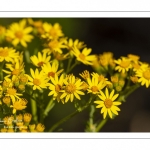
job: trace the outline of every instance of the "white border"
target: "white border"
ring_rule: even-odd
[[[22,11],[149,11],[150,9],[149,4],[149,0],[35,0],[24,0],[26,1],[16,0],[11,1],[9,0],[1,0],[1,11],[17,11],[15,10]]]
[[[142,132],[136,133],[112,133],[106,133],[108,132],[103,133],[99,132],[100,133],[64,133],[66,132],[58,133],[53,133],[47,132],[49,133],[6,133],[0,133],[0,139],[32,139],[32,138],[35,139],[150,139],[150,133],[140,133]]]
[[[125,17],[132,18],[149,18],[150,16],[150,12],[99,12],[101,11],[95,12],[91,11],[87,12],[75,12],[71,11],[67,12],[68,11],[60,12],[56,12],[58,11],[52,12],[34,12],[22,12],[24,11],[18,12],[2,12],[1,10],[0,15],[0,17],[3,18],[11,18],[9,17],[18,18],[25,18],[29,17],[36,18],[67,18],[98,18],[106,18],[110,17],[117,18],[127,18]]]

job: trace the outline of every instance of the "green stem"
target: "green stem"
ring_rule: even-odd
[[[37,105],[35,100],[31,99],[31,108],[33,119],[35,122],[36,124],[38,122],[37,111]]]
[[[4,61],[0,63],[0,81],[4,80],[3,79],[3,71],[2,70],[5,63],[5,61]]]
[[[74,116],[85,109],[91,104],[92,98],[93,97],[90,97],[89,102],[84,106],[78,110],[77,110],[71,114],[65,117],[52,126],[48,131],[51,132],[53,131],[59,126],[63,123],[66,122],[66,121]]]
[[[53,100],[54,99],[51,99],[48,104],[44,111],[43,116],[44,118],[48,115],[49,111],[53,108],[55,104]]]
[[[78,63],[76,60],[75,63],[70,67],[66,73],[68,74],[71,70],[72,72],[72,70]]]
[[[95,110],[95,108],[92,104],[90,108],[89,120],[90,124],[93,124],[93,118]]]
[[[30,63],[30,54],[28,50],[25,50],[25,56],[27,63]]]
[[[71,63],[73,58],[70,58],[68,62],[66,73],[70,72],[69,71],[69,67],[70,69]]]
[[[78,113],[79,113],[77,110],[76,111],[62,119],[51,127],[49,130],[49,132],[51,132],[55,130],[58,126],[65,122],[69,119],[71,118]]]
[[[96,129],[96,132],[100,131],[104,125],[105,125],[108,120],[108,118],[104,119],[99,123],[99,124]]]

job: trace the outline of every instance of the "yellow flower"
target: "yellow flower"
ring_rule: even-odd
[[[92,79],[90,78],[87,79],[87,82],[89,86],[87,90],[89,92],[87,93],[99,94],[100,90],[101,90],[106,86],[106,82],[102,81],[98,81],[98,78],[96,77],[92,77]]]
[[[10,78],[8,77],[12,76],[12,78],[17,77],[22,73],[24,72],[24,63],[23,62],[21,63],[18,61],[13,62],[15,63],[10,64],[6,64],[6,67],[10,69],[10,71],[4,70],[3,68],[3,72],[4,72],[9,75],[5,76],[5,78]]]
[[[9,107],[13,107],[13,114],[15,114],[17,110],[22,110],[26,108],[27,106],[26,107],[27,101],[24,99],[19,99],[11,102],[14,102],[12,103],[14,104]]]
[[[69,58],[69,53],[63,54],[58,53],[60,52],[53,52],[53,55],[56,60],[61,61]]]
[[[34,124],[31,125],[30,123],[29,128],[30,132],[36,132],[35,127],[37,126]]]
[[[12,116],[7,116],[3,118],[4,124],[8,126],[12,126],[12,125],[14,121],[14,116],[10,115]]]
[[[24,122],[27,123],[29,123],[31,121],[32,115],[29,113],[25,113],[23,117],[24,118]]]
[[[52,25],[46,22],[44,23],[43,24],[43,28],[45,32],[46,33],[42,35],[43,38],[54,39],[58,39],[58,38],[63,36],[65,34],[62,33],[61,26],[57,23],[55,23],[52,27]]]
[[[90,74],[89,71],[86,70],[84,71],[83,72],[79,74],[83,79],[88,80],[86,79],[90,78]]]
[[[60,100],[60,94],[61,96],[60,91],[62,90],[64,78],[64,74],[62,74],[59,79],[57,75],[55,75],[54,79],[52,76],[51,79],[52,84],[50,83],[49,82],[49,87],[50,91],[48,95],[49,96],[51,96],[52,95],[54,100],[57,98],[58,103]]]
[[[129,58],[123,57],[121,59],[115,60],[114,61],[118,66],[115,67],[115,70],[119,70],[117,71],[124,73],[128,71],[129,71],[130,68],[132,68],[131,61]]]
[[[51,65],[51,63],[45,64],[42,66],[43,73],[47,76],[45,77],[51,78],[49,77],[54,77],[56,74],[57,76],[64,70],[62,69],[58,71],[59,64],[57,60],[53,60],[52,63]]]
[[[109,52],[104,52],[104,53],[99,55],[99,59],[100,65],[101,65],[105,67],[109,66],[107,65],[115,66],[113,57],[113,53]]]
[[[9,105],[11,101],[10,97],[8,96],[4,96],[6,97],[3,97],[2,101],[3,99],[3,103],[6,103],[4,104]]]
[[[40,34],[44,34],[43,23],[41,20],[34,21],[30,18],[29,18],[26,20],[30,23],[29,24],[33,26],[36,33],[39,32]]]
[[[27,43],[25,42],[31,42],[31,41],[33,38],[33,36],[28,33],[32,32],[33,28],[31,27],[26,27],[26,19],[21,20],[19,23],[13,23],[9,26],[11,27],[6,31],[6,36],[12,39],[12,44],[15,46],[17,46],[20,42],[22,46],[27,47]]]
[[[78,99],[80,100],[81,99],[79,95],[85,95],[84,92],[80,91],[82,90],[82,85],[83,81],[82,83],[80,79],[77,79],[76,81],[75,76],[71,75],[65,80],[64,78],[64,83],[65,85],[64,90],[59,91],[62,92],[62,96],[61,94],[60,99],[61,99],[65,98],[65,102],[68,102],[69,98],[70,99],[72,103],[74,99],[74,96]]]
[[[148,64],[147,63],[143,63],[138,61],[136,62],[132,62],[133,71],[135,71],[135,72],[141,69],[145,69],[144,68],[146,69],[148,66]]]
[[[77,49],[81,49],[85,47],[86,45],[85,46],[84,42],[80,42],[77,38],[74,42],[73,39],[70,38],[67,42],[67,39],[65,44],[66,46],[66,47],[69,51],[73,51],[71,50],[75,47],[77,47]]]
[[[107,87],[105,90],[105,94],[101,91],[100,90],[100,95],[98,95],[100,99],[101,100],[99,100],[93,102],[99,105],[95,107],[98,108],[102,108],[100,113],[103,113],[103,118],[105,119],[107,115],[107,113],[110,117],[111,118],[112,118],[112,114],[118,115],[118,112],[116,112],[121,110],[116,106],[121,104],[121,102],[114,102],[114,100],[116,100],[119,95],[120,94],[115,94],[114,96],[114,92],[116,91],[112,90],[110,94],[109,93]]]
[[[38,123],[36,127],[36,131],[41,132],[43,132],[45,128],[45,126],[43,124],[39,123]]]
[[[81,62],[86,65],[90,65],[94,64],[92,63],[96,58],[96,56],[94,55],[88,55],[91,53],[92,49],[88,48],[90,49],[84,48],[81,53],[79,49],[75,47],[74,49],[73,47],[73,51],[72,51],[75,56],[76,56],[77,60]]]
[[[47,48],[43,49],[43,53],[47,53],[48,55],[52,53],[53,52],[57,52],[61,54],[63,53],[62,49],[67,47],[64,45],[66,39],[65,38],[61,38],[61,39],[58,40],[58,39],[51,40],[47,45]]]
[[[7,128],[3,128],[2,127],[1,132],[7,132]]]
[[[135,76],[139,77],[138,82],[141,82],[142,87],[144,85],[146,85],[147,89],[149,87],[150,83],[150,67],[146,67],[148,68],[141,68],[141,69],[137,71]]]
[[[137,61],[141,58],[137,55],[131,54],[128,54],[128,58],[132,59],[131,60],[131,61],[135,62],[139,62]]]
[[[33,86],[33,90],[39,89],[37,90],[42,90],[42,88],[47,88],[47,84],[48,80],[44,77],[43,71],[41,71],[39,72],[37,68],[34,73],[33,69],[30,68],[31,76],[32,76],[31,78],[28,74],[28,78],[29,82],[26,84],[31,85]]]
[[[30,57],[31,60],[34,65],[38,67],[41,67],[45,64],[49,63],[51,56],[46,56],[46,53],[43,53],[43,55],[39,52],[38,51],[38,56],[34,55]]]
[[[12,48],[4,47],[5,48],[1,47],[0,48],[0,62],[4,61],[5,60],[7,62],[13,62],[15,58],[16,59],[19,57],[18,53],[15,52],[16,50]]]
[[[98,82],[102,81],[106,83],[106,85],[110,85],[113,84],[109,81],[108,80],[108,79],[104,77],[104,75],[92,72],[94,73],[90,74],[92,75],[92,77],[98,78]]]
[[[17,93],[17,90],[15,88],[11,87],[10,87],[8,88],[7,89],[5,96],[10,96],[10,97],[12,100],[12,102],[15,102],[15,99],[21,99],[18,97],[23,95],[19,93]]]

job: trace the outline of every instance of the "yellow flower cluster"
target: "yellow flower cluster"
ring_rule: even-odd
[[[32,117],[33,116],[29,113],[23,113],[25,114],[20,114],[16,116],[16,117],[15,119],[13,115],[4,117],[2,122],[3,122],[3,128],[1,128],[0,132],[43,132],[45,128],[45,126],[44,125],[40,123],[36,124],[30,124]]]
[[[113,119],[117,115],[120,110],[119,106],[125,97],[132,88],[132,86],[137,87],[145,85],[148,89],[150,85],[150,65],[140,61],[140,57],[136,55],[130,54],[126,56],[115,59],[112,52],[105,52],[102,54],[92,54],[92,49],[88,48],[86,44],[78,39],[74,40],[65,36],[59,23],[52,24],[41,20],[23,19],[18,22],[13,23],[7,28],[0,25],[0,42],[7,46],[0,47],[0,106],[3,111],[3,121],[4,126],[1,130],[1,132],[44,132],[45,126],[40,123],[33,124],[35,123],[30,124],[32,117],[36,123],[37,121],[35,114],[26,113],[25,109],[32,103],[27,103],[34,100],[37,105],[31,106],[32,112],[37,106],[43,114],[39,116],[44,116],[54,106],[55,100],[64,104],[70,101],[76,105],[81,103],[77,100],[82,100],[84,105],[83,107],[95,104],[99,104],[95,108],[101,108],[100,112],[105,120],[108,116]],[[85,70],[77,75],[71,72],[74,67],[82,63],[84,65],[88,65],[92,67],[94,71],[90,72]],[[39,39],[39,47],[33,47],[32,43],[33,39]],[[88,102],[86,95],[92,100]],[[43,122],[44,117],[39,119]]]

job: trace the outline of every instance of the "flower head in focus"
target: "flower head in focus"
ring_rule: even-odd
[[[64,79],[64,86],[65,84],[64,90],[59,91],[62,92],[62,96],[61,94],[60,99],[61,99],[65,98],[65,102],[68,102],[69,98],[70,99],[72,103],[74,99],[75,96],[78,100],[82,100],[81,99],[79,95],[85,95],[84,92],[80,91],[82,90],[82,85],[83,81],[82,83],[81,79],[77,79],[76,81],[75,76],[71,75],[69,77],[68,75],[68,79],[67,77],[65,81]]]
[[[51,56],[46,56],[46,53],[43,53],[43,55],[39,52],[38,51],[38,56],[34,55],[30,57],[31,60],[33,64],[37,67],[41,67],[45,64],[48,64],[50,60]]]
[[[118,115],[118,112],[116,112],[121,110],[117,107],[117,106],[121,104],[121,102],[114,102],[114,100],[116,100],[119,95],[120,94],[114,94],[115,91],[113,89],[109,95],[109,92],[107,88],[106,87],[105,92],[104,94],[101,90],[100,93],[100,95],[98,95],[100,99],[101,100],[97,100],[93,102],[99,105],[96,106],[96,108],[102,108],[100,113],[103,113],[103,118],[105,119],[107,115],[107,114],[111,117],[109,118],[113,118],[112,114]]]
[[[37,68],[34,73],[33,69],[30,69],[31,75],[30,77],[28,74],[28,78],[29,82],[26,84],[33,86],[33,90],[39,89],[37,90],[42,90],[42,88],[47,88],[47,84],[48,80],[44,77],[43,71],[41,71],[39,72]]]
[[[75,47],[72,52],[74,52],[72,53],[76,56],[77,60],[81,62],[86,65],[92,65],[92,63],[96,58],[96,56],[94,55],[88,55],[91,53],[92,49],[88,48],[90,49],[84,48],[81,53],[80,50],[76,47]]]

